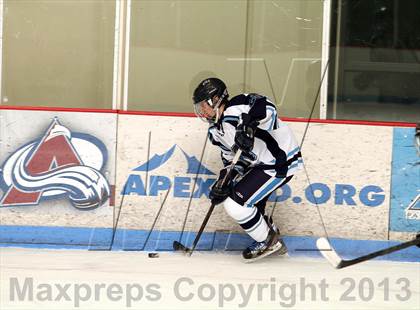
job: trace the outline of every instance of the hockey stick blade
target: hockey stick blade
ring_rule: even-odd
[[[333,267],[338,269],[342,262],[342,260],[340,257],[331,246],[327,238],[322,237],[322,238],[317,239],[316,244],[317,247],[321,253],[333,266]]]
[[[182,251],[186,253],[189,253],[190,251],[190,249],[185,246],[181,243],[177,241],[174,241],[173,243],[173,247],[174,251]]]
[[[337,269],[338,269],[350,266],[366,261],[370,260],[374,258],[392,253],[398,251],[402,250],[411,246],[420,244],[420,237],[415,238],[415,239],[393,246],[361,256],[360,257],[348,260],[343,260],[336,252],[332,247],[329,242],[326,238],[319,238],[316,243],[318,248],[321,252],[324,257]]]

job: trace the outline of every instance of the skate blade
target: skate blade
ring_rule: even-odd
[[[282,245],[282,246],[277,252],[277,254],[278,256],[289,257],[288,250],[288,249],[283,241],[280,241]]]
[[[282,243],[277,243],[279,244],[274,245],[271,249],[264,252],[260,255],[254,258],[248,259],[242,259],[244,263],[252,263],[261,259],[265,257],[273,254],[277,252],[283,248],[284,247],[280,244]],[[287,249],[286,250],[287,252]]]
[[[290,257],[289,253],[288,252],[286,248],[283,252],[282,249],[281,249],[275,253],[272,254],[275,254],[280,257]]]

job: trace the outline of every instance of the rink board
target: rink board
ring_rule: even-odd
[[[124,244],[136,245],[137,250],[152,227],[154,232],[149,236],[150,240],[171,237],[184,231],[184,237],[197,231],[209,206],[208,192],[221,167],[218,149],[206,142],[206,124],[195,118],[182,117],[133,115],[119,115],[112,113],[88,113],[35,111],[12,111],[0,110],[0,137],[1,141],[0,164],[2,168],[0,198],[3,202],[11,186],[4,181],[3,171],[6,162],[12,167],[10,158],[31,141],[41,141],[55,118],[76,137],[88,138],[101,144],[102,160],[100,172],[106,180],[111,191],[105,202],[91,210],[82,210],[75,208],[67,194],[55,195],[50,188],[32,189],[31,204],[9,204],[14,196],[9,194],[8,205],[0,205],[2,232],[0,242],[9,244],[74,245],[74,241],[82,235],[84,241],[80,246],[101,245],[106,243],[104,238],[112,238],[112,227],[118,217],[116,240],[123,235]],[[396,240],[405,240],[411,237],[415,231],[420,231],[419,220],[412,220],[410,229],[400,228],[404,218],[392,215],[396,209],[391,203],[397,199],[408,199],[403,191],[391,187],[391,177],[395,179],[395,150],[394,127],[311,123],[303,145],[302,151],[311,186],[305,173],[299,172],[286,187],[272,195],[266,210],[270,213],[275,205],[273,216],[283,235],[305,238],[325,235],[317,209],[321,212],[328,235],[343,240],[347,239],[360,240],[362,248],[369,245],[370,240],[387,240],[392,229],[399,233]],[[243,247],[244,236],[238,225],[227,216],[221,205],[215,209],[205,233],[230,236],[230,246]],[[306,125],[302,122],[288,122],[300,143]],[[51,159],[50,170],[63,168]],[[82,159],[99,156],[78,154]],[[84,153],[83,148],[75,147],[76,153]],[[399,155],[400,163],[406,160],[403,155]],[[29,227],[33,234],[27,234]],[[44,197],[45,191],[51,195]]]
[[[0,138],[1,142],[0,155],[0,216],[2,225],[61,226],[112,227],[113,215],[113,198],[111,194],[115,186],[116,169],[115,165],[116,153],[116,115],[111,113],[87,113],[13,110],[0,110]],[[77,188],[87,188],[93,185],[84,179],[91,176],[96,169],[96,174],[93,178],[99,177],[105,187],[109,189],[110,193],[99,206],[86,210],[78,209],[74,207],[69,196],[70,191],[77,192]],[[22,190],[17,190],[12,180],[18,178],[22,181],[24,177],[15,171],[26,147],[29,147],[29,159],[23,162],[28,167],[37,173],[38,179],[33,179],[26,182],[19,182],[22,186]],[[51,173],[70,166],[78,166],[78,169],[71,169],[66,176]]]
[[[319,124],[313,123],[309,127],[303,146],[302,153],[311,184],[305,174],[301,171],[284,187],[274,194],[266,209],[270,213],[275,204],[274,218],[284,235],[321,236],[325,234],[317,211],[317,203],[329,235],[342,238],[361,239],[387,239],[388,232],[392,143],[392,128],[369,126]],[[148,229],[155,218],[167,193],[168,195],[155,228],[161,230],[182,231],[184,221],[186,231],[193,231],[198,229],[209,206],[208,195],[209,188],[216,178],[221,168],[220,151],[208,142],[203,153],[206,136],[206,124],[195,118],[121,115],[119,128],[117,192],[125,194],[120,220],[119,227],[129,229]],[[223,230],[241,232],[240,227],[227,216],[222,206],[217,206],[206,228],[207,231]],[[295,133],[297,140],[300,142],[306,123],[291,122],[289,124]],[[310,190],[314,189],[315,197]]]

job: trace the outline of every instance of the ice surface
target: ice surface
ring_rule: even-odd
[[[105,252],[78,250],[63,250],[0,248],[0,309],[166,309],[283,309],[420,309],[420,263],[410,263],[379,261],[372,261],[335,271],[324,259],[267,257],[253,264],[243,264],[238,253],[195,253],[190,258],[178,253],[160,253],[159,258],[149,258],[146,252],[125,252],[119,251]],[[19,302],[19,294],[25,299]],[[29,294],[33,291],[32,302]]]

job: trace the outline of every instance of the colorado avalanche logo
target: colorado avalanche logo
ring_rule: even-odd
[[[0,182],[5,194],[0,199],[0,207],[30,205],[38,205],[42,200],[67,197],[76,208],[86,210],[97,208],[106,202],[110,194],[110,188],[108,182],[100,172],[106,161],[106,149],[102,142],[90,135],[70,132],[70,130],[60,124],[55,118],[43,137],[20,148],[6,160],[0,172]]]

